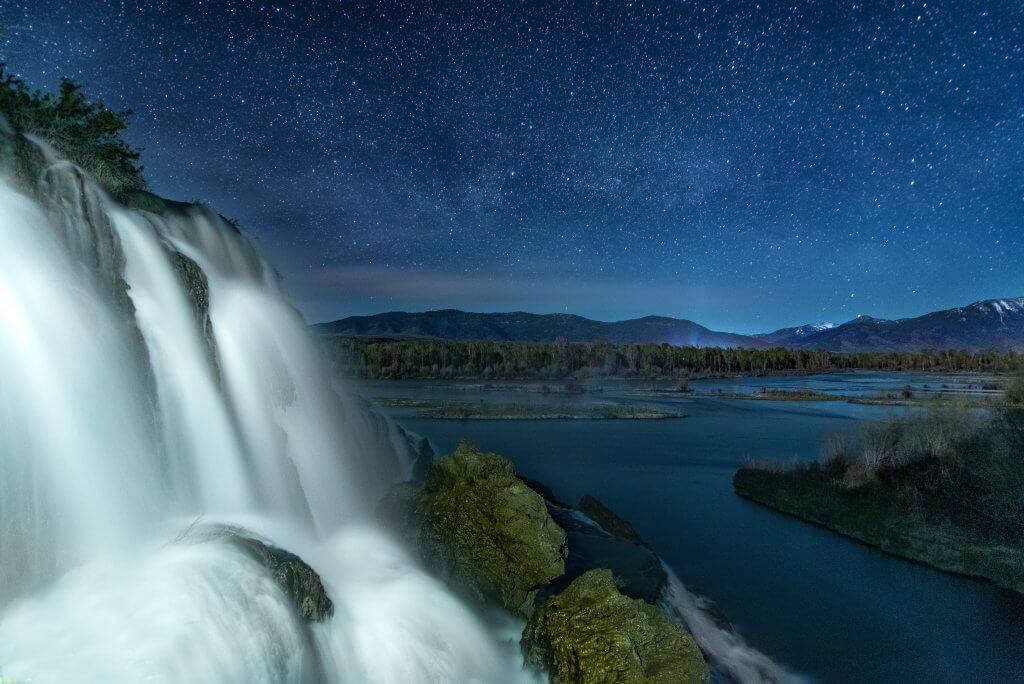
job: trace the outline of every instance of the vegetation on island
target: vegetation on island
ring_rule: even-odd
[[[868,353],[840,353],[821,350],[781,349],[704,348],[653,344],[638,345],[605,343],[460,341],[425,339],[370,339],[329,335],[322,337],[329,358],[345,376],[378,379],[484,379],[505,380],[610,377],[639,378],[679,378],[733,375],[764,375],[794,373],[814,373],[855,370],[1011,373],[1024,371],[1024,355],[1013,351],[924,350],[916,352]]]
[[[429,400],[399,397],[374,400],[380,406],[418,408],[420,417],[445,420],[573,420],[577,419],[598,420],[654,420],[683,418],[686,414],[631,404],[584,405],[533,403],[504,403],[443,401],[437,402]]]
[[[710,396],[717,398],[749,400],[806,402],[843,402],[857,405],[937,408],[953,406],[961,408],[993,408],[1002,404],[1005,400],[1002,394],[979,394],[964,390],[913,391],[908,388],[899,393],[890,392],[868,395],[852,395],[822,392],[811,390],[793,390],[761,388],[760,392],[752,393],[733,392],[722,390],[715,390]]]
[[[848,398],[846,396],[810,390],[794,390],[761,388],[758,393],[740,393],[721,390],[715,392],[714,397],[741,399],[779,401],[812,402],[819,402],[842,401]]]
[[[1024,407],[1009,402],[988,413],[961,407],[940,407],[866,424],[853,437],[833,436],[824,448],[824,460],[784,467],[767,463],[746,465],[734,475],[736,493],[782,512],[821,525],[895,555],[953,572],[982,578],[1024,594]]]

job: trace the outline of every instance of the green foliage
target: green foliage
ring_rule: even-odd
[[[962,462],[982,428],[982,420],[976,412],[954,405],[934,408],[928,411],[866,423],[850,438],[834,435],[826,445],[827,466],[836,473],[844,467],[847,474],[855,473],[858,479],[870,479],[881,470],[899,468],[918,461],[931,460],[945,468],[962,466]]]
[[[1002,385],[1005,395],[1006,401],[1013,404],[1020,404],[1024,403],[1024,375],[1017,374],[1007,378],[1003,381]]]
[[[950,350],[923,350],[918,352],[870,353],[841,353],[818,350],[707,348],[675,346],[664,344],[622,345],[601,342],[587,343],[415,340],[374,339],[328,336],[325,341],[332,359],[343,373],[357,377],[389,379],[406,378],[439,379],[471,378],[490,379],[572,379],[571,387],[582,387],[577,378],[596,376],[647,378],[683,378],[696,375],[821,372],[841,370],[1010,372],[1024,370],[1024,355],[1013,352]]]
[[[998,541],[1024,539],[1024,410],[1004,407],[986,421],[978,412],[956,407],[947,407],[882,421],[868,423],[852,438],[834,438],[827,446],[826,469],[831,485],[884,499],[905,512],[931,521],[951,524],[979,538]]]
[[[487,420],[544,420],[559,420],[582,419],[607,420],[622,419],[649,420],[683,418],[684,414],[677,412],[665,411],[637,405],[615,404],[588,406],[569,404],[462,402],[449,401],[434,405],[429,403],[421,404],[421,416],[435,419],[462,420],[482,419]]]
[[[1024,594],[1024,551],[1018,539],[1016,543],[993,542],[962,527],[937,519],[929,519],[908,509],[899,487],[875,483],[856,489],[846,489],[836,486],[832,474],[814,464],[783,471],[752,466],[741,468],[734,476],[733,483],[737,494],[782,512],[825,527],[878,548],[889,554],[927,564],[947,571],[983,578],[1004,587]]]
[[[4,64],[0,63],[0,113],[14,132],[37,136],[53,146],[60,155],[69,159],[81,167],[114,196],[119,198],[131,191],[144,189],[145,184],[139,164],[139,153],[121,139],[120,134],[125,130],[130,111],[113,111],[101,103],[88,100],[78,84],[63,78],[56,94],[45,94],[30,90],[22,81],[11,74]]]

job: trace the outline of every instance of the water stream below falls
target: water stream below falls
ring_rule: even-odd
[[[505,681],[524,678],[514,639],[461,605],[372,523],[372,508],[384,489],[407,473],[407,446],[392,425],[331,385],[301,318],[284,300],[273,272],[238,231],[209,209],[196,206],[174,210],[166,216],[131,210],[110,201],[81,171],[42,148],[47,163],[37,179],[0,179],[0,676],[6,681],[56,682]],[[319,572],[334,603],[334,616],[319,624],[303,622],[267,569],[229,543],[211,537],[198,542],[188,530],[221,522],[242,527],[300,556]],[[10,167],[13,136],[0,132],[0,158]]]

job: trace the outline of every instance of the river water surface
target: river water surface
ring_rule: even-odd
[[[692,591],[712,599],[746,641],[790,670],[814,680],[836,682],[897,681],[943,682],[1024,680],[1024,599],[988,585],[899,560],[819,528],[794,520],[735,496],[730,482],[734,472],[747,458],[786,460],[815,458],[829,433],[854,430],[859,422],[908,409],[829,402],[754,401],[710,396],[713,391],[755,392],[762,386],[867,395],[904,388],[977,387],[992,379],[979,377],[868,373],[695,382],[693,395],[658,394],[639,396],[635,392],[658,383],[608,381],[601,392],[582,395],[544,394],[534,391],[488,391],[467,384],[427,382],[363,382],[358,390],[366,396],[501,402],[595,403],[629,401],[686,412],[685,420],[617,420],[450,421],[421,419],[412,408],[387,409],[402,425],[430,439],[440,454],[449,453],[463,437],[511,459],[524,476],[545,481],[561,499],[573,502],[591,492],[631,522]]]

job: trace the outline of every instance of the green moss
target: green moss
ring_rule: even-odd
[[[599,569],[587,572],[571,583],[565,591],[548,599],[529,620],[522,637],[522,648],[527,665],[549,672],[553,683],[624,682],[709,682],[709,670],[692,636],[649,604],[623,596],[615,586],[611,571]]]
[[[525,616],[531,614],[537,588],[561,575],[565,570],[566,535],[550,516],[542,498],[516,477],[511,464],[499,455],[481,452],[464,441],[451,457],[433,462],[422,485],[401,485],[391,492],[382,506],[383,514],[415,540],[426,563],[446,578],[457,590],[482,603],[495,600],[512,612]]]
[[[160,215],[164,214],[167,210],[169,205],[165,199],[151,192],[143,190],[136,190],[125,193],[122,198],[123,203],[128,207],[133,209],[151,212]]]

